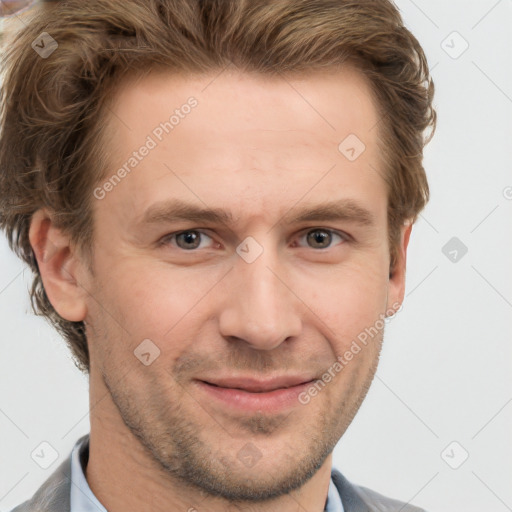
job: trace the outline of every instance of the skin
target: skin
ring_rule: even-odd
[[[160,72],[124,84],[116,96],[107,128],[111,164],[109,178],[171,113],[193,95],[199,104],[101,201],[92,197],[95,235],[92,274],[67,235],[56,228],[49,213],[42,209],[33,216],[30,235],[48,297],[62,318],[86,323],[91,362],[90,377],[91,438],[86,477],[93,492],[110,512],[150,509],[155,512],[177,510],[323,511],[329,484],[333,449],[355,415],[368,390],[377,366],[383,335],[382,329],[307,405],[297,404],[275,412],[243,412],[215,401],[198,386],[197,379],[245,375],[261,378],[294,373],[318,379],[344,353],[361,332],[403,301],[406,253],[411,226],[403,226],[398,262],[391,276],[387,228],[387,189],[382,177],[376,126],[379,120],[367,83],[357,71],[346,69],[275,80],[228,70],[219,75],[182,77]],[[232,223],[174,220],[144,225],[143,213],[157,202],[176,198],[198,206],[222,209],[233,214]],[[295,222],[298,212],[334,200],[351,201],[369,213],[369,225],[351,210],[347,218]],[[349,133],[363,141],[367,149],[352,163],[337,148]],[[147,367],[133,353],[143,339],[151,339],[161,354]],[[235,250],[250,235],[264,251],[249,264]],[[198,248],[188,238],[168,236],[184,230],[200,230]],[[260,457],[250,468],[238,455],[248,446]],[[52,258],[44,258],[44,249],[52,247]]]

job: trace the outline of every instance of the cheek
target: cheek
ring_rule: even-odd
[[[334,352],[344,352],[359,335],[377,324],[377,328],[382,323],[381,318],[386,309],[387,299],[387,277],[383,274],[382,269],[375,270],[365,267],[346,272],[338,276],[332,275],[321,288],[308,286],[307,283],[302,283],[303,295],[310,298],[304,300],[317,319],[312,321],[321,326],[322,333],[332,343]]]
[[[163,341],[181,331],[187,325],[187,333],[195,321],[199,327],[200,321],[198,317],[201,302],[218,279],[214,273],[196,275],[190,268],[179,271],[163,264],[141,260],[141,261],[126,261],[107,275],[99,276],[98,282],[102,282],[100,294],[106,310],[111,313],[109,322],[121,325],[125,336],[127,331],[132,343],[136,345],[146,338]]]

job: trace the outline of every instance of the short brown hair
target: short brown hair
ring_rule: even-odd
[[[395,263],[401,225],[408,219],[414,221],[428,200],[429,190],[422,162],[424,146],[434,134],[437,115],[432,106],[434,87],[423,50],[417,40],[404,25],[399,11],[390,0],[143,0],[66,0],[42,5],[40,11],[17,36],[4,56],[2,66],[0,156],[0,228],[5,231],[10,246],[35,272],[30,296],[34,312],[47,318],[66,339],[80,371],[89,372],[89,355],[83,322],[70,322],[59,316],[47,298],[28,234],[32,214],[43,206],[54,214],[57,223],[86,254],[92,246],[93,236],[91,202],[93,186],[102,179],[106,166],[105,140],[101,138],[102,121],[113,92],[124,76],[137,76],[157,68],[178,72],[203,73],[218,72],[231,63],[244,71],[265,74],[307,73],[336,68],[346,62],[352,62],[364,73],[374,95],[381,120],[379,134],[386,165],[382,173],[388,184],[388,218],[391,264]],[[58,43],[58,48],[45,59],[31,45],[44,31]],[[430,137],[423,133],[430,126]]]

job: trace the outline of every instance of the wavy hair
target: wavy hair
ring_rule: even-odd
[[[392,267],[395,263],[401,227],[408,220],[414,221],[428,200],[429,190],[423,166],[423,148],[435,131],[436,113],[432,106],[434,90],[425,55],[418,41],[404,25],[397,7],[389,0],[91,0],[63,0],[41,4],[37,13],[16,36],[2,56],[1,71],[4,80],[0,90],[0,227],[5,233],[11,249],[29,265],[34,275],[30,295],[34,312],[47,318],[66,340],[78,369],[89,373],[89,355],[83,322],[71,322],[60,317],[48,300],[28,235],[32,215],[43,206],[52,212],[55,221],[87,255],[91,254],[94,233],[91,214],[91,190],[103,178],[107,162],[102,127],[108,104],[123,77],[142,75],[157,68],[183,73],[216,73],[231,63],[244,71],[270,75],[293,73],[313,73],[318,70],[334,69],[349,61],[365,75],[371,87],[380,116],[379,132],[385,163],[383,174],[388,186],[388,227]],[[43,58],[33,45],[44,32],[59,44],[52,54]]]

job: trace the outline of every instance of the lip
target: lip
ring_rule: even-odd
[[[211,403],[212,399],[217,403],[228,409],[249,412],[258,412],[275,413],[300,404],[298,397],[311,383],[315,379],[307,376],[281,376],[270,379],[263,380],[246,377],[242,378],[236,377],[217,378],[209,380],[195,380],[202,393],[206,395]]]
[[[238,389],[249,392],[255,393],[270,392],[278,389],[294,387],[306,382],[310,382],[315,377],[309,376],[289,375],[291,376],[278,376],[265,380],[248,377],[230,377],[206,379],[202,380],[203,382],[224,388]]]

